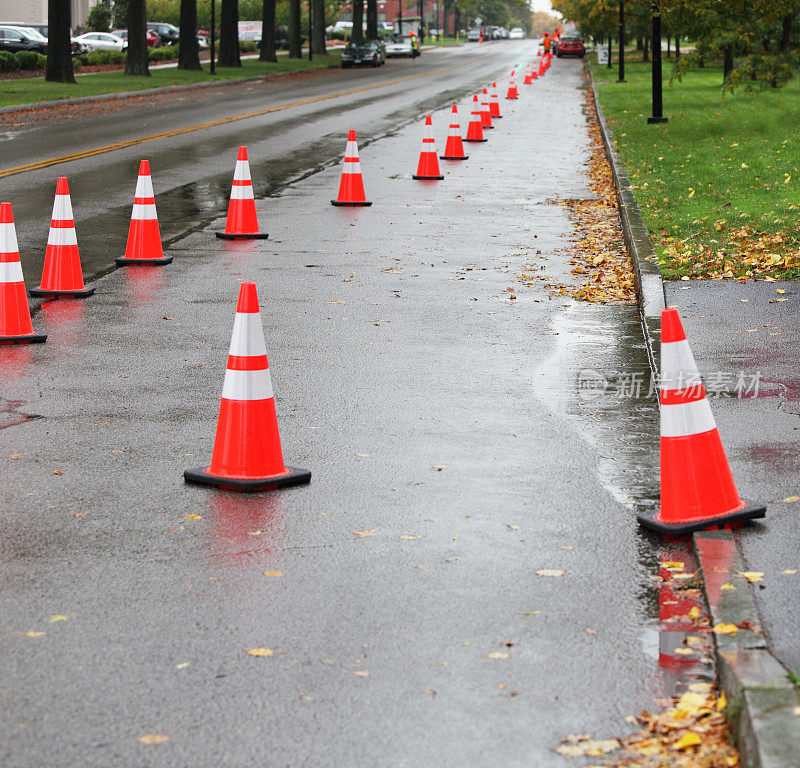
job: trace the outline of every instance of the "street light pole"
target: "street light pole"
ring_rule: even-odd
[[[215,0],[211,0],[211,28],[210,51],[210,74],[215,74]]]
[[[313,60],[313,13],[313,0],[308,0],[308,34],[309,52],[308,56],[310,62]]]
[[[652,116],[647,118],[648,124],[665,123],[669,119],[663,116],[662,82],[661,37],[661,21],[659,4],[658,0],[653,0],[652,7]]]
[[[612,36],[610,32],[609,32],[607,40],[608,40],[608,53],[607,68],[610,69],[612,68]]]
[[[625,62],[624,58],[625,50],[625,29],[624,6],[624,0],[619,0],[619,30],[618,45],[619,49],[618,58],[618,66],[619,70],[618,79],[619,83],[625,83]]]

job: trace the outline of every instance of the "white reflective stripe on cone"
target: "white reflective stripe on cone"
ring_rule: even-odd
[[[345,157],[350,158],[358,158],[358,153],[357,146],[356,142],[352,142],[348,141],[346,147]]]
[[[268,369],[252,371],[226,369],[222,394],[222,398],[232,400],[263,400],[273,398],[273,393],[270,375]]]
[[[688,341],[686,339],[676,342],[661,343],[661,373],[659,385],[662,391],[687,388],[699,385],[702,381]]]
[[[17,240],[14,224],[10,222],[8,223],[0,223],[0,253],[18,253],[19,250]]]
[[[155,204],[141,204],[135,203],[133,206],[132,215],[131,219],[140,220],[153,220],[157,219],[156,207]]]
[[[266,349],[260,315],[259,313],[243,313],[237,312],[235,316],[231,341],[228,355],[237,356],[266,356]]]
[[[236,163],[234,176],[234,180],[240,181],[251,180],[250,170],[248,162],[243,160],[237,160]]]
[[[251,185],[241,186],[235,185],[232,186],[230,198],[233,199],[254,199],[253,189]]]
[[[343,168],[343,174],[361,174],[360,161],[354,162],[348,162],[344,163]]]
[[[16,283],[23,282],[23,274],[20,261],[16,261],[14,262],[0,262],[0,283]]]
[[[151,177],[149,175],[145,176],[140,175],[137,180],[135,195],[136,198],[147,198],[154,197],[154,195]]]
[[[49,231],[47,245],[60,246],[66,246],[77,245],[77,236],[74,227],[63,228],[55,227],[51,227]]]
[[[704,433],[716,429],[716,424],[707,398],[697,401],[688,403],[667,405],[662,404],[660,408],[661,424],[660,433],[662,437],[680,437]]]
[[[52,217],[50,218],[57,220],[74,220],[73,213],[71,204],[71,200],[69,195],[55,195]]]

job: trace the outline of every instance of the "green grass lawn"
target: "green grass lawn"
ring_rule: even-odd
[[[651,66],[627,58],[625,84],[616,83],[616,71],[591,63],[600,101],[634,185],[636,196],[660,259],[665,277],[743,277],[796,278],[800,276],[800,87],[796,79],[783,88],[754,92],[741,91],[721,97],[722,68],[713,65],[689,73],[682,82],[669,83],[673,63],[664,60],[664,114],[670,117],[666,125],[648,125],[645,118],[651,114]]]
[[[78,74],[74,85],[45,82],[43,77],[16,80],[0,81],[0,106],[27,104],[35,102],[140,90],[168,86],[228,80],[287,72],[292,72],[339,65],[340,55],[336,50],[325,56],[315,56],[311,63],[306,57],[301,60],[281,56],[276,63],[263,63],[253,59],[243,60],[241,68],[228,68],[218,67],[215,76],[209,75],[207,62],[203,66],[203,70],[195,72],[180,71],[175,68],[151,69],[151,77],[127,77],[119,71],[82,75]]]

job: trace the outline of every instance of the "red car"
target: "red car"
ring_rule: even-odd
[[[558,43],[556,56],[559,58],[567,56],[576,56],[583,59],[585,55],[585,48],[581,37],[576,35],[569,35],[567,36],[562,36]]]

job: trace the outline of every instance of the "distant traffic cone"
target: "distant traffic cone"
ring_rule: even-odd
[[[523,84],[526,85],[532,84],[532,80],[533,80],[532,76],[531,65],[527,63],[526,67],[524,79]]]
[[[539,61],[538,74],[539,77],[543,76],[546,70],[545,59],[543,56]]]
[[[457,105],[453,103],[452,108],[451,121],[449,127],[449,133],[444,153],[440,158],[446,160],[465,160],[469,157],[464,154],[464,150],[460,130],[458,115]]]
[[[283,458],[255,282],[242,282],[240,289],[222,394],[214,446],[210,466],[184,471],[185,481],[251,492],[310,482],[311,471],[285,466]]]
[[[490,99],[488,90],[485,86],[482,91],[481,102],[481,113],[482,129],[491,129],[495,127],[492,124],[490,105]]]
[[[161,239],[148,160],[141,160],[140,164],[125,256],[116,258],[116,263],[121,266],[130,265],[163,265],[171,262],[173,257],[164,255]]]
[[[661,337],[661,354],[662,366],[660,386],[661,446],[661,506],[659,510],[642,513],[637,518],[641,525],[664,534],[680,535],[696,531],[765,516],[765,506],[744,501],[739,497],[701,379],[676,309],[670,307],[662,312]]]
[[[348,136],[339,190],[337,199],[331,201],[334,206],[371,206],[372,202],[366,200],[360,163],[358,152],[356,135],[355,131],[351,129]]]
[[[46,340],[46,334],[34,334],[24,281],[17,241],[11,203],[3,202],[0,206],[0,345],[15,343],[40,343]]]
[[[501,118],[502,116],[500,112],[499,100],[496,82],[492,82],[490,97],[490,115],[492,119]]]
[[[225,231],[215,233],[217,237],[230,240],[241,239],[266,239],[269,234],[259,232],[259,227],[256,210],[250,170],[246,146],[240,146],[238,151],[231,191]]]
[[[481,107],[477,95],[473,95],[473,99],[471,116],[466,137],[465,136],[464,141],[471,142],[485,142],[488,140],[484,137],[482,127]]]
[[[411,178],[421,180],[440,180],[445,178],[440,172],[433,134],[432,122],[431,115],[426,116],[424,135],[422,141],[422,147],[418,163],[417,172]]]
[[[30,296],[51,298],[66,297],[84,298],[94,293],[96,287],[84,285],[72,208],[67,179],[60,176],[57,185],[45,257],[41,285],[29,290]]]
[[[518,99],[518,89],[516,84],[515,75],[515,71],[512,71],[510,78],[507,92],[506,99]]]

